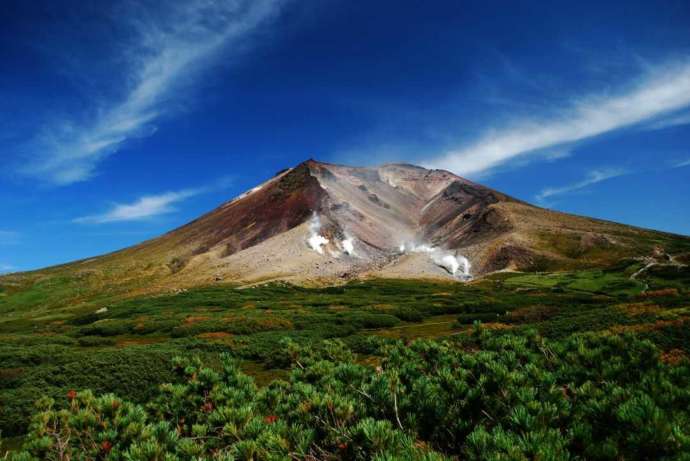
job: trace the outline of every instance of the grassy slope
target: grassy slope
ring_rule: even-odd
[[[199,220],[172,232],[132,247],[103,256],[53,267],[32,272],[0,276],[0,313],[4,317],[19,311],[22,319],[27,311],[37,318],[47,315],[60,317],[70,315],[71,308],[88,309],[111,304],[124,298],[169,292],[182,287],[194,287],[213,279],[197,270],[180,270],[191,255],[196,254],[199,244],[194,238]],[[505,247],[524,249],[529,256],[518,267],[524,270],[552,271],[581,269],[610,266],[625,258],[651,255],[657,247],[672,255],[690,254],[690,238],[542,209],[518,202],[507,202],[492,205],[511,221],[514,230],[493,240],[486,241],[467,248],[477,259],[473,265],[476,270],[502,269],[505,264],[492,268],[491,259],[510,257],[520,259],[519,255],[501,255],[500,250]],[[235,280],[236,274],[223,274],[225,280]]]
[[[630,331],[654,340],[667,350],[680,349],[690,353],[690,271],[686,268],[654,267],[639,280],[629,280],[640,264],[632,262],[613,269],[542,274],[502,273],[468,285],[408,280],[376,280],[326,288],[308,288],[277,284],[242,289],[225,285],[203,287],[175,294],[120,299],[109,295],[65,307],[59,303],[74,286],[54,282],[23,292],[3,281],[4,302],[0,306],[0,429],[6,435],[22,432],[34,398],[40,393],[61,397],[69,388],[91,388],[98,392],[114,391],[138,401],[146,401],[157,383],[169,380],[169,360],[173,355],[198,354],[212,362],[219,351],[228,351],[244,360],[247,371],[267,381],[289,362],[280,342],[287,337],[306,345],[328,338],[340,338],[362,354],[367,353],[372,335],[381,338],[439,337],[467,332],[475,320],[497,330],[536,328],[546,336],[558,338],[580,331]],[[108,300],[106,313],[95,313]],[[51,302],[41,304],[42,295]],[[643,294],[646,283],[650,290]]]
[[[570,270],[612,266],[625,258],[650,256],[659,249],[671,255],[690,253],[690,237],[634,227],[607,221],[548,210],[522,203],[507,202],[494,205],[496,209],[510,220],[513,230],[495,241],[485,243],[489,249],[484,255],[483,259],[490,259],[497,249],[504,245],[509,244],[528,250],[532,256],[528,264],[523,264],[525,269],[547,271]]]

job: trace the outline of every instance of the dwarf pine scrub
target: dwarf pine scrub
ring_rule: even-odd
[[[260,390],[229,355],[223,355],[219,369],[206,368],[197,360],[175,360],[176,381],[160,386],[157,396],[146,405],[136,405],[114,395],[95,396],[89,391],[69,391],[61,405],[47,398],[41,400],[22,451],[8,455],[10,460],[156,460],[430,460],[603,460],[690,459],[690,367],[687,360],[670,367],[659,360],[660,352],[652,343],[627,335],[592,334],[574,335],[565,340],[546,340],[534,332],[502,334],[477,327],[472,335],[451,341],[418,340],[408,344],[397,342],[379,346],[377,354],[363,361],[339,342],[324,342],[318,347],[303,348],[291,343],[284,344],[293,364],[288,380],[277,380]]]

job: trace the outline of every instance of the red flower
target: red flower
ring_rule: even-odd
[[[345,442],[338,444],[338,448],[341,450],[346,450],[348,448],[348,444]]]
[[[279,418],[275,415],[269,415],[265,417],[264,420],[267,424],[271,424],[275,423],[278,419]]]
[[[69,401],[73,401],[77,396],[77,392],[74,390],[72,389],[67,392],[67,397]]]
[[[107,441],[102,442],[101,447],[102,451],[106,452],[107,454],[112,448],[112,444],[110,441],[106,440]]]
[[[213,402],[206,402],[202,407],[202,411],[209,413],[213,411],[214,407],[212,403]]]

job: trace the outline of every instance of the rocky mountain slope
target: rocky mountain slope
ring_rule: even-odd
[[[538,208],[443,170],[430,170],[407,164],[392,164],[371,168],[342,166],[310,160],[279,173],[267,181],[192,222],[155,239],[112,254],[28,274],[12,275],[20,283],[33,283],[43,277],[61,275],[80,278],[85,286],[129,290],[134,292],[167,290],[218,282],[258,283],[273,280],[286,280],[299,283],[323,283],[365,277],[439,278],[465,280],[499,270],[555,270],[614,264],[620,258],[684,252],[690,249],[688,238]]]

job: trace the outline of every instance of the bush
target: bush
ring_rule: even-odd
[[[202,321],[194,323],[181,325],[172,329],[171,334],[172,337],[178,337],[194,336],[200,334],[212,332],[223,332],[240,335],[248,335],[261,332],[281,330],[290,330],[294,327],[291,321],[278,317],[254,318],[237,317],[239,318],[224,321],[214,320]]]
[[[15,357],[12,362],[0,360],[3,366],[10,366],[21,371],[13,380],[0,380],[0,425],[4,436],[14,436],[24,434],[29,424],[30,416],[34,411],[33,403],[42,395],[55,399],[57,408],[65,404],[64,394],[71,388],[78,389],[91,389],[99,393],[114,392],[124,396],[134,402],[146,402],[155,394],[157,385],[171,380],[174,376],[170,369],[170,353],[136,350],[105,350],[95,353],[91,350],[73,350],[66,351],[55,348],[43,348],[34,352],[47,362],[39,367],[26,366],[35,362],[34,354],[29,354],[24,357]]]
[[[423,313],[416,309],[410,308],[397,308],[391,312],[391,314],[403,321],[412,322],[421,322],[426,317]]]
[[[502,316],[500,314],[493,312],[488,312],[484,313],[478,313],[462,314],[457,317],[457,323],[460,325],[470,325],[477,321],[482,322],[495,322],[500,321]]]
[[[176,380],[163,386],[146,407],[129,403],[109,394],[96,398],[89,392],[68,391],[62,398],[66,407],[59,410],[52,399],[43,399],[22,452],[11,456],[10,460],[49,459],[124,459],[188,460],[203,459],[269,460],[279,459],[406,460],[464,459],[469,460],[683,459],[690,450],[690,368],[687,361],[671,367],[659,362],[659,352],[652,343],[627,336],[585,334],[558,341],[545,340],[533,332],[497,335],[478,326],[472,335],[445,342],[420,340],[407,345],[378,343],[383,353],[379,366],[365,366],[341,342],[325,342],[319,347],[300,347],[293,343],[284,343],[282,349],[294,364],[288,381],[277,380],[259,390],[230,357],[223,356],[220,371],[202,367],[199,360],[175,360]]]
[[[82,327],[78,331],[79,336],[115,336],[128,334],[132,333],[135,326],[134,322],[117,319],[104,319]]]
[[[90,347],[111,346],[115,345],[116,341],[111,338],[107,338],[96,336],[85,336],[78,339],[78,344],[83,347]]]
[[[400,323],[400,319],[394,315],[386,314],[359,312],[352,312],[354,313],[339,314],[338,316],[341,321],[348,325],[354,326],[357,328],[366,329],[387,328],[398,325]]]

